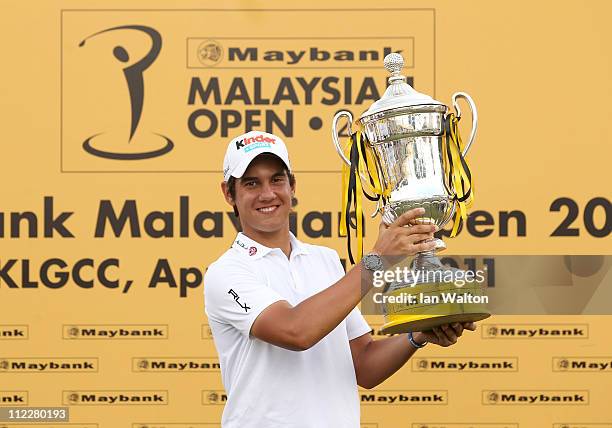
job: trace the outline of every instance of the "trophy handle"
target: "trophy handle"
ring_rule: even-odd
[[[344,155],[338,136],[337,130],[337,126],[338,122],[342,116],[346,116],[348,120],[348,127],[349,135],[351,135],[351,125],[353,121],[352,114],[348,111],[340,111],[334,116],[332,124],[332,138],[337,152],[343,161],[350,167],[351,163],[349,159]],[[381,200],[378,200],[374,212],[370,215],[372,219],[380,212],[382,212],[382,205]],[[361,172],[359,174],[362,180],[367,181],[367,178],[362,175]]]
[[[343,161],[350,167],[351,163],[349,159],[347,159],[343,152],[338,136],[337,128],[337,124],[339,120],[342,116],[346,116],[348,119],[348,131],[351,136],[351,126],[353,119],[352,114],[347,111],[340,111],[334,116],[332,124],[332,138],[337,152]]]
[[[453,106],[456,112],[456,116],[458,119],[461,118],[461,111],[457,102],[457,98],[462,98],[466,100],[471,110],[472,118],[472,127],[468,142],[463,150],[462,155],[465,156],[473,142],[476,134],[477,129],[477,125],[478,119],[477,110],[473,100],[467,93],[463,92],[458,92],[452,95],[452,100]]]

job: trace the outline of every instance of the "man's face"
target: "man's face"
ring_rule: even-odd
[[[273,155],[260,155],[253,160],[241,178],[236,180],[235,199],[231,198],[224,183],[224,194],[229,203],[236,205],[243,230],[247,234],[251,231],[258,233],[273,233],[288,228],[289,216],[293,189],[291,187],[283,162],[277,157]]]

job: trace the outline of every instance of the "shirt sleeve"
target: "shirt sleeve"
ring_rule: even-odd
[[[209,318],[218,322],[231,325],[245,335],[249,336],[252,325],[261,312],[272,304],[285,299],[265,283],[247,263],[231,262],[232,263],[214,264],[209,267],[204,277],[205,313]]]
[[[348,315],[345,320],[346,327],[349,341],[368,333],[372,330],[358,308],[356,306]],[[333,250],[333,255],[337,278],[336,281],[346,274],[337,253]]]
[[[346,325],[349,341],[361,336],[372,331],[371,327],[370,327],[357,307],[355,307],[349,314],[346,319]]]

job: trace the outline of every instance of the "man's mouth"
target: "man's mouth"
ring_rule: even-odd
[[[256,210],[262,213],[271,213],[275,211],[278,207],[278,205],[273,205],[275,206],[271,206],[259,208]]]

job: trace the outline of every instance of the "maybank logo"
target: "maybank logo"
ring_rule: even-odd
[[[589,390],[482,390],[482,405],[502,405],[506,404],[511,405],[589,405]]]
[[[83,405],[168,405],[168,391],[164,390],[124,391],[126,390],[96,391],[63,391],[62,398],[62,404],[70,406]]]
[[[28,404],[28,391],[0,391],[0,406],[19,406]]]
[[[553,357],[553,371],[560,372],[605,372],[612,373],[612,356],[608,356],[606,357]]]
[[[458,357],[454,358],[448,357],[430,357],[426,358],[412,358],[412,371],[448,372],[514,372],[518,371],[518,358],[514,357]]]
[[[431,404],[444,405],[448,404],[448,391],[444,390],[380,390],[382,391],[360,392],[360,401],[362,405],[394,405],[417,404]]]
[[[224,405],[227,400],[227,395],[224,390],[202,390],[202,405]]]
[[[406,68],[414,68],[414,37],[384,37],[384,41],[375,37],[313,37],[269,37],[263,38],[251,37],[247,38],[217,37],[213,38],[207,37],[187,38],[188,68],[253,69],[295,68],[299,69],[342,68],[359,69],[378,68],[386,55],[393,52],[401,53],[406,61]]]
[[[585,339],[589,337],[589,324],[482,324],[481,329],[482,339]]]
[[[63,325],[63,339],[83,340],[102,339],[161,339],[169,339],[169,329],[168,325],[158,324],[160,325],[129,325]]]
[[[137,372],[216,372],[220,370],[220,364],[217,358],[207,357],[157,357],[138,357],[132,359],[132,371]]]
[[[411,428],[519,428],[519,423],[413,423]]]
[[[41,372],[54,373],[90,372],[94,373],[98,372],[98,358],[6,358],[0,360],[0,373],[6,372],[15,373],[39,373]]]
[[[25,325],[0,325],[0,340],[24,340],[28,339],[29,333],[29,326]]]

